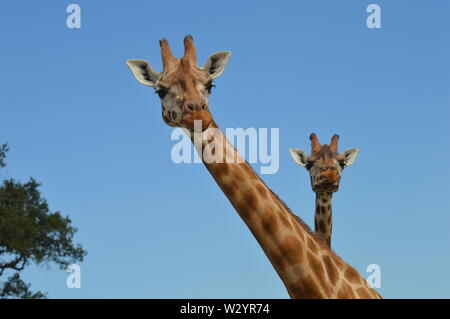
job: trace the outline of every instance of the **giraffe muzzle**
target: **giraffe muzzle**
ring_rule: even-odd
[[[340,175],[338,171],[334,169],[328,169],[322,172],[321,172],[319,177],[316,182],[313,186],[314,191],[319,192],[335,192],[337,191],[339,187]]]
[[[202,132],[208,128],[209,128],[212,122],[212,117],[209,111],[207,110],[202,110],[198,111],[190,112],[185,112],[183,115],[182,120],[183,126],[192,131],[196,130],[201,129]]]
[[[325,183],[334,184],[338,182],[340,178],[340,176],[339,172],[335,169],[328,169],[320,173],[320,180],[324,182]]]

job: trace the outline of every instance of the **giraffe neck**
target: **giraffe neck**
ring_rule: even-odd
[[[327,247],[318,242],[315,237],[303,222],[289,210],[285,204],[268,188],[251,167],[228,141],[221,130],[213,123],[211,128],[202,133],[190,133],[191,139],[205,166],[256,239],[284,284],[291,298],[358,298],[362,295],[369,298],[375,298],[379,295],[372,289],[367,287],[365,280],[350,266],[344,262]],[[349,273],[352,283],[344,277],[344,273]],[[357,289],[362,290],[358,294]]]
[[[315,220],[314,222],[315,226],[315,232],[318,239],[329,247],[331,247],[332,227],[332,193],[323,194],[319,193],[316,193],[316,197]]]

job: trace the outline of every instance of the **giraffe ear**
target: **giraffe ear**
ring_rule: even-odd
[[[214,79],[216,78],[222,74],[227,64],[229,59],[231,56],[231,52],[227,52],[223,51],[225,52],[218,52],[211,55],[203,67],[203,70],[209,73],[212,78]]]
[[[343,163],[345,167],[350,166],[355,160],[359,152],[359,149],[357,148],[354,148],[347,150],[341,155],[343,156],[342,163]]]
[[[128,60],[126,63],[137,80],[142,84],[148,86],[153,87],[159,78],[161,73],[156,72],[147,61],[141,60]]]
[[[289,148],[289,151],[294,161],[298,164],[302,166],[306,166],[307,164],[307,156],[305,152],[301,150],[293,148]]]

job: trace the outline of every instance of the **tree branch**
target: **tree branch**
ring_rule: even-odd
[[[19,271],[23,270],[26,264],[26,258],[22,257],[18,257],[12,261],[8,263],[0,264],[0,276],[3,274],[6,269],[12,269],[18,271]],[[18,266],[19,263],[21,263],[22,264]]]

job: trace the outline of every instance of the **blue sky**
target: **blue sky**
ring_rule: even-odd
[[[55,298],[287,298],[286,290],[255,240],[201,163],[176,165],[170,159],[172,130],[161,119],[160,103],[151,90],[137,83],[124,63],[127,59],[138,58],[149,60],[158,71],[161,67],[158,39],[167,37],[176,55],[182,54],[182,39],[187,33],[194,36],[201,65],[214,52],[228,50],[234,53],[211,98],[211,112],[221,127],[280,128],[280,168],[277,174],[262,176],[265,181],[299,216],[312,226],[315,197],[306,171],[291,160],[287,148],[294,147],[309,151],[309,134],[315,131],[324,144],[335,132],[341,134],[340,150],[357,147],[361,150],[356,162],[344,172],[339,192],[334,197],[334,251],[364,274],[368,264],[379,264],[382,272],[380,293],[387,298],[450,298],[450,217],[449,190],[450,84],[449,3],[445,1],[376,1],[381,7],[382,29],[367,29],[367,1],[231,1],[214,5],[209,1],[137,1],[117,3],[112,1],[77,1],[81,8],[82,29],[66,28],[66,1],[15,1],[3,1],[0,7],[2,37],[0,87],[0,143],[9,142],[8,168],[1,175],[25,181],[31,176],[43,183],[42,190],[52,209],[68,214],[79,231],[75,237],[89,253],[82,265],[82,289],[67,289],[65,272],[52,267],[29,267],[23,278]]]

